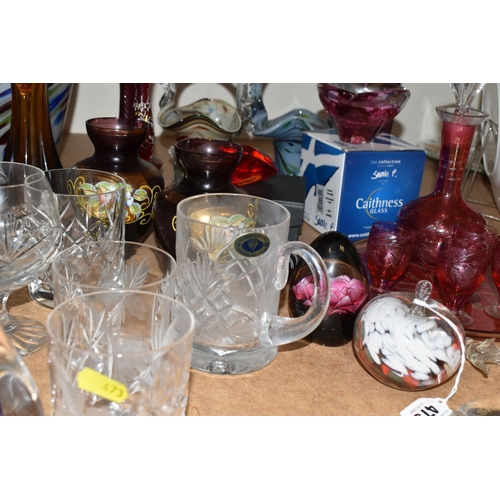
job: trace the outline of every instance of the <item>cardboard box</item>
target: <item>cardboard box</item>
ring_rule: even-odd
[[[263,181],[241,186],[241,189],[252,195],[268,199],[279,203],[289,210],[290,214],[290,218],[289,241],[298,240],[304,216],[304,208],[306,179],[301,177],[295,176],[279,174],[269,179]]]
[[[300,173],[306,180],[306,194],[304,212],[304,221],[320,232],[335,231],[341,232],[353,242],[368,237],[372,223],[379,220],[395,221],[401,206],[418,197],[424,169],[426,156],[425,151],[389,134],[381,134],[370,144],[354,145],[341,143],[335,130],[306,132],[303,134]]]

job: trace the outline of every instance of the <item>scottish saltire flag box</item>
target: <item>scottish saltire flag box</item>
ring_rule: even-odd
[[[389,134],[382,134],[369,144],[348,144],[340,142],[334,130],[307,132],[303,133],[301,156],[300,175],[306,179],[306,196],[304,208],[304,221],[320,232],[335,231],[341,232],[353,242],[368,237],[372,223],[379,220],[395,221],[401,207],[409,201],[418,198],[426,159],[425,151]]]

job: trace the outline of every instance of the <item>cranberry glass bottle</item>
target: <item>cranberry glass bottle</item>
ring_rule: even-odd
[[[152,221],[154,200],[164,187],[164,179],[159,169],[139,156],[139,150],[147,135],[149,128],[147,123],[139,122],[134,119],[108,118],[95,118],[86,121],[87,133],[95,148],[93,156],[77,162],[74,167],[87,168],[111,172],[118,174],[127,182],[126,197],[127,212],[125,216],[125,239],[129,241],[144,242],[153,231]]]
[[[473,108],[461,115],[456,108],[440,106],[435,109],[443,122],[440,157],[437,180],[434,191],[430,194],[411,201],[402,207],[397,218],[397,222],[414,228],[417,232],[417,241],[412,261],[415,265],[415,271],[423,276],[435,277],[436,271],[438,250],[443,239],[450,235],[455,227],[464,224],[469,221],[475,221],[486,223],[484,217],[465,202],[461,193],[462,183],[471,146],[477,126],[489,115]]]
[[[205,193],[247,193],[232,183],[231,178],[233,173],[241,159],[243,150],[242,146],[236,143],[226,141],[198,138],[179,140],[175,145],[175,155],[178,163],[184,175],[182,179],[165,188],[156,199],[154,210],[154,227],[158,243],[161,247],[175,258],[176,228],[176,212],[178,203],[187,197]]]
[[[29,164],[45,170],[63,168],[58,153],[53,137],[50,119],[47,87],[47,83],[12,83],[11,87],[12,91],[12,113],[9,139],[4,154],[3,160]]]

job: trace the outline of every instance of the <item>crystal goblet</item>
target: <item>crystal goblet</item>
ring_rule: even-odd
[[[466,221],[468,222],[463,222],[456,226],[452,234],[453,237],[468,238],[472,241],[485,244],[489,246],[491,250],[491,256],[494,253],[499,233],[497,229],[490,225],[475,221]]]
[[[371,277],[371,289],[378,293],[382,293],[387,292],[402,275],[406,270],[411,260],[416,240],[416,233],[411,228],[394,222],[384,221],[378,221],[373,224],[368,237],[366,254],[368,267]]]
[[[62,231],[56,202],[51,188],[42,170],[34,166],[12,162],[0,162],[0,298],[2,303],[0,315],[0,321],[5,331],[22,356],[36,351],[42,347],[46,339],[46,330],[43,324],[32,319],[15,317],[9,314],[6,305],[11,292],[21,288],[29,283],[50,266],[60,244]]]
[[[464,327],[472,324],[473,320],[463,309],[466,303],[479,288],[485,277],[486,270],[491,260],[491,247],[482,242],[475,241],[469,238],[447,237],[440,245],[438,256],[437,276],[440,290],[445,304],[458,318]]]
[[[498,291],[500,294],[500,237],[497,237],[496,243],[493,255],[491,262],[491,269],[493,280]],[[500,301],[499,303],[490,305],[485,308],[485,312],[489,315],[495,318],[500,319]]]
[[[483,243],[490,248],[491,255],[490,259],[492,259],[494,254],[497,240],[499,234],[497,229],[490,225],[480,222],[469,220],[456,225],[451,236],[458,237],[467,238],[474,242]],[[481,302],[481,295],[476,291],[469,300],[471,302]]]

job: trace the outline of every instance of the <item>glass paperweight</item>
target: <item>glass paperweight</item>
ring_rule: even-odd
[[[415,294],[406,292],[392,292],[380,295],[370,300],[360,311],[355,322],[353,344],[356,355],[360,363],[375,379],[392,388],[408,391],[420,391],[435,387],[449,380],[458,370],[461,363],[465,336],[462,326],[453,314],[445,306],[429,297],[432,290],[430,281],[421,281],[416,285]]]
[[[371,142],[401,111],[410,97],[410,92],[399,84],[384,83],[380,84],[368,83],[318,83],[317,87],[320,100],[324,108],[335,124],[341,141],[348,143],[359,144]]]

